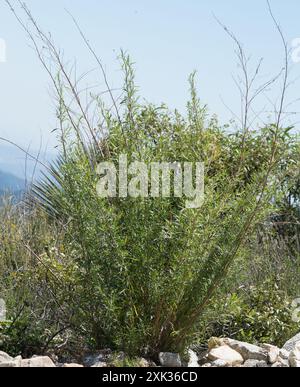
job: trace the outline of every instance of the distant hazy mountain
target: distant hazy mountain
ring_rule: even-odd
[[[6,173],[11,174],[23,180],[31,181],[33,177],[38,178],[40,174],[43,167],[33,159],[26,155],[23,151],[12,145],[0,142],[0,170]],[[41,162],[46,163],[54,159],[55,157],[55,153],[44,151],[39,152],[32,149],[28,149],[29,153],[35,157],[38,157]]]
[[[45,169],[42,164],[37,162],[17,147],[7,144],[4,142],[0,142],[0,207],[1,205],[1,197],[5,194],[9,193],[13,194],[16,199],[17,200],[21,198],[25,189],[25,181],[27,185],[41,176],[41,172]],[[55,158],[55,150],[52,154],[46,151],[37,151],[29,148],[28,151],[32,156],[37,157],[42,163],[46,164]]]
[[[24,192],[25,186],[25,181],[20,178],[19,178],[12,174],[1,171],[0,172],[0,196],[8,192],[17,195],[18,197],[23,190]]]

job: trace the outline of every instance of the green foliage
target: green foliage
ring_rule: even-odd
[[[264,283],[257,286],[252,286],[248,288],[240,289],[238,293],[234,293],[227,296],[226,300],[222,300],[222,303],[216,300],[212,307],[210,314],[207,318],[206,325],[202,328],[205,333],[202,339],[204,341],[211,336],[224,337],[230,337],[239,340],[255,344],[262,343],[268,343],[281,347],[292,337],[299,332],[299,323],[293,322],[292,317],[293,311],[292,304],[292,300],[284,291],[280,289],[276,281],[269,280]]]
[[[272,210],[273,185],[290,166],[285,156],[289,141],[285,131],[273,125],[246,135],[240,132],[230,135],[220,126],[215,118],[208,119],[206,109],[202,107],[196,93],[193,75],[190,80],[192,97],[188,105],[188,118],[181,116],[178,112],[172,113],[165,106],[139,105],[130,60],[122,53],[123,67],[125,74],[124,96],[122,106],[123,115],[116,118],[101,103],[100,122],[105,121],[107,135],[96,143],[92,138],[85,144],[64,138],[64,150],[57,165],[52,168],[50,177],[36,187],[34,193],[40,205],[59,222],[64,224],[65,233],[63,244],[67,256],[73,257],[76,270],[75,290],[68,299],[73,311],[72,322],[77,328],[83,330],[97,347],[108,346],[124,350],[131,354],[141,353],[146,347],[151,355],[164,350],[182,351],[195,333],[197,325],[214,293],[226,277],[230,266],[239,255],[246,237],[250,235],[255,224],[266,217]],[[111,161],[117,163],[120,155],[126,153],[129,161],[151,162],[155,161],[204,162],[206,167],[205,176],[205,202],[201,209],[185,209],[185,198],[150,199],[134,198],[100,199],[95,190],[97,182],[96,165],[101,161]],[[76,126],[77,134],[82,133],[82,128]],[[284,167],[280,162],[284,158]]]

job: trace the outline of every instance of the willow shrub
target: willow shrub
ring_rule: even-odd
[[[123,55],[123,67],[125,74],[124,96],[117,116],[100,101],[100,96],[91,96],[97,102],[100,125],[91,136],[81,114],[70,122],[71,115],[66,103],[60,104],[61,140],[60,157],[43,180],[33,190],[31,198],[49,214],[49,221],[63,225],[63,242],[61,247],[69,265],[72,260],[72,276],[67,277],[64,287],[56,286],[56,279],[62,268],[47,260],[52,274],[49,285],[62,304],[65,298],[69,312],[69,326],[81,333],[92,346],[99,348],[108,346],[135,354],[147,353],[154,356],[160,351],[181,351],[191,342],[207,306],[224,279],[228,277],[231,264],[240,256],[245,238],[249,236],[258,221],[264,219],[272,211],[275,188],[289,168],[288,150],[292,141],[287,131],[273,123],[254,132],[237,131],[230,134],[228,127],[221,127],[215,117],[209,118],[206,108],[201,105],[196,92],[193,75],[190,79],[191,96],[185,117],[165,107],[139,103],[129,60]],[[111,161],[117,163],[121,154],[126,154],[131,161],[205,162],[205,198],[203,206],[197,209],[186,209],[185,198],[118,198],[101,199],[96,192],[98,177],[96,171],[99,161]],[[60,258],[59,263],[63,266],[65,261]]]

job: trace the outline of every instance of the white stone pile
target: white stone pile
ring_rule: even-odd
[[[222,367],[269,368],[286,368],[290,367],[295,368],[300,368],[300,336],[298,335],[285,344],[285,346],[281,349],[275,346],[267,344],[255,345],[239,341],[226,338],[222,339],[214,338],[210,339],[208,346],[208,350],[199,362],[201,367],[213,367],[217,368]]]
[[[287,342],[282,349],[275,346],[267,344],[255,345],[227,338],[211,338],[208,343],[208,349],[203,353],[197,353],[190,349],[188,352],[189,361],[182,361],[179,354],[164,352],[159,354],[159,367],[192,367],[215,368],[235,367],[256,368],[300,368],[300,334]],[[44,356],[35,356],[29,359],[24,359],[20,356],[14,358],[5,353],[0,351],[0,368],[6,367],[11,368],[19,367],[24,368],[48,368],[59,367],[68,368],[91,367],[104,367],[115,366],[113,363],[117,361],[118,364],[127,357],[124,353],[115,354],[110,350],[104,350],[84,357],[81,365],[75,362],[63,363],[54,362],[50,357]],[[136,365],[140,367],[148,367],[157,366],[151,361],[141,358]]]

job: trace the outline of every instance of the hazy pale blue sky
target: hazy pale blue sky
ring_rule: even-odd
[[[82,72],[96,67],[94,61],[87,52],[65,8],[75,16],[105,65],[112,87],[119,87],[120,70],[116,57],[120,48],[128,50],[136,64],[138,85],[144,98],[155,103],[165,102],[172,107],[184,109],[188,95],[187,77],[192,70],[197,69],[199,90],[203,102],[208,104],[210,111],[219,115],[222,121],[228,120],[230,115],[221,101],[221,97],[234,111],[239,112],[239,97],[234,87],[232,76],[237,70],[232,42],[216,22],[213,13],[236,33],[254,59],[264,57],[265,61],[262,74],[267,77],[278,72],[282,66],[281,45],[271,20],[264,0],[241,1],[236,0],[57,0],[26,0],[27,4],[44,29],[52,32],[57,44],[65,49],[66,57],[72,59],[77,58]],[[54,144],[54,137],[50,133],[55,126],[54,105],[50,95],[50,82],[31,48],[27,38],[3,0],[0,0],[0,37],[7,42],[7,63],[0,63],[0,135],[13,140],[24,146],[31,144],[37,146],[42,136],[44,143]],[[272,6],[275,14],[280,21],[288,41],[300,37],[300,0],[272,0]],[[289,97],[291,101],[299,97],[299,82],[291,86]],[[300,75],[300,63],[294,65],[292,79]],[[294,111],[300,111],[299,101],[290,108]],[[276,90],[272,96],[276,97]]]

